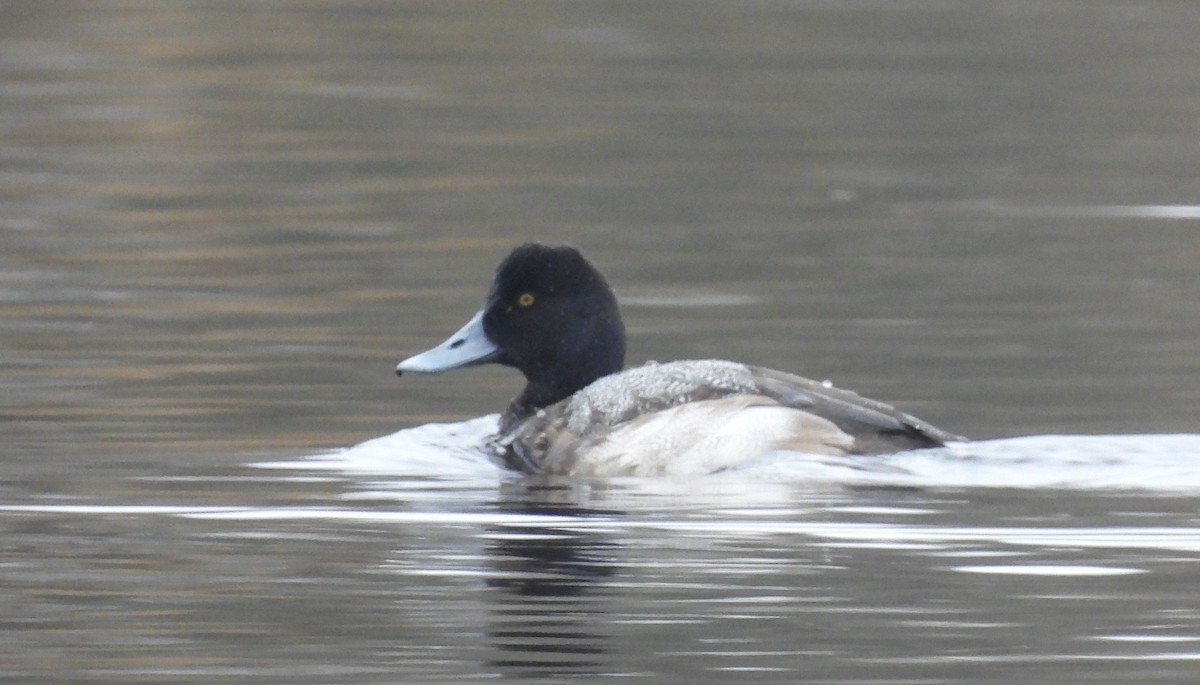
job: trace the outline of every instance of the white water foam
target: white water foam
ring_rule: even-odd
[[[1200,492],[1200,434],[1160,434],[1156,435],[1111,435],[1091,436],[1047,435],[950,444],[946,447],[870,457],[821,457],[791,454],[771,454],[747,463],[740,471],[762,477],[859,485],[926,487],[992,487],[1038,489],[1156,491],[1179,494]]]
[[[1154,491],[1177,494],[1200,493],[1200,434],[1158,434],[1085,436],[1047,435],[950,444],[946,447],[879,456],[838,457],[779,452],[759,456],[738,467],[708,477],[853,486],[952,487],[987,487],[1037,489]],[[296,461],[259,463],[257,467],[333,471],[403,478],[436,479],[485,485],[512,476],[484,446],[496,429],[498,416],[494,414],[458,423],[429,424],[396,432],[354,446]]]
[[[345,448],[318,454],[306,459],[256,463],[251,466],[262,468],[336,471],[353,474],[407,477],[497,481],[505,475],[507,469],[486,449],[486,442],[498,431],[499,413],[456,423],[432,423],[402,430]]]

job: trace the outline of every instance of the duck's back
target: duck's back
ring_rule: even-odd
[[[538,412],[514,428],[503,440],[513,461],[523,469],[536,472],[597,476],[687,474],[709,473],[772,450],[789,450],[823,454],[879,454],[940,445],[957,438],[889,406],[809,379],[768,369],[714,359],[646,365],[601,378],[567,399]]]

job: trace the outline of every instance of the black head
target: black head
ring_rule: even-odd
[[[625,347],[624,330],[615,296],[601,274],[573,247],[530,243],[516,248],[500,265],[486,303],[483,323],[486,334],[502,351],[499,362],[519,368],[532,383],[551,384],[564,378],[582,375],[574,384],[576,390],[599,377],[619,370],[623,367]]]
[[[563,399],[601,377],[619,371],[624,365],[625,334],[616,298],[602,275],[573,247],[529,243],[515,248],[500,264],[482,310],[466,326],[440,346],[402,362],[397,371],[436,372],[464,366],[493,362],[515,367],[523,373],[529,383],[516,402],[533,410]]]

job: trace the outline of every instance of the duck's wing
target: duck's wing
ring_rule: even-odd
[[[935,446],[962,439],[883,403],[816,381],[769,369],[716,360],[696,360],[638,367],[600,380],[564,401],[540,410],[515,424],[497,443],[511,467],[530,472],[570,473],[580,452],[595,449],[599,443],[608,443],[611,450],[620,450],[633,429],[662,433],[664,424],[677,428],[696,416],[722,408],[693,430],[691,441],[703,447],[706,434],[721,434],[720,420],[737,412],[725,411],[736,405],[743,414],[748,408],[756,421],[767,417],[777,426],[791,425],[795,428],[788,436],[761,435],[779,449],[845,454],[881,454]],[[770,411],[771,407],[790,410],[784,413]]]
[[[860,454],[884,454],[907,450],[941,446],[948,442],[965,440],[960,436],[954,435],[882,402],[863,397],[851,391],[837,388],[826,382],[819,382],[799,376],[761,367],[748,367],[759,394],[769,397],[783,405],[808,412],[831,421],[854,439],[852,452]]]

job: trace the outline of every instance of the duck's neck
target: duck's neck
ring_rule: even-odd
[[[505,435],[542,409],[557,403],[569,397],[601,377],[620,370],[620,367],[599,373],[582,374],[556,378],[554,382],[540,382],[530,378],[523,390],[510,404],[501,417],[500,434]]]
[[[624,365],[625,353],[625,340],[624,329],[614,302],[610,306],[611,314],[591,320],[588,325],[577,327],[569,337],[555,340],[553,346],[543,347],[541,352],[530,356],[528,361],[513,363],[527,379],[526,386],[505,411],[501,420],[501,434],[505,435],[536,412],[568,398],[600,378],[621,371]]]
[[[526,385],[523,391],[513,400],[502,414],[500,424],[500,435],[506,435],[518,426],[526,419],[532,416],[539,410],[568,396],[550,392],[545,388],[530,383]]]

